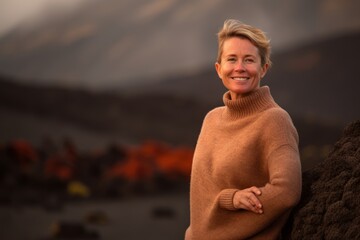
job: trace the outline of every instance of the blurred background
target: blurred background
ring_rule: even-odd
[[[360,2],[355,0],[307,0],[279,1],[200,0],[196,1],[181,0],[1,0],[0,7],[0,239],[183,239],[183,234],[189,223],[188,193],[192,156],[203,118],[210,109],[222,105],[222,96],[225,91],[215,72],[214,65],[217,52],[217,33],[226,18],[234,18],[263,29],[271,39],[273,66],[261,84],[269,86],[276,101],[290,113],[299,132],[301,157],[304,171],[313,167],[323,159],[340,136],[344,127],[360,117],[360,81],[358,71],[358,56],[360,52]]]

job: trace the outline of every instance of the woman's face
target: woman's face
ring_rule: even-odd
[[[221,63],[216,63],[215,66],[216,70],[224,85],[230,92],[232,99],[236,99],[253,91],[259,88],[261,78],[264,77],[268,68],[268,64],[261,65],[261,59],[257,47],[251,43],[247,38],[233,37],[226,40],[223,45],[223,50],[221,58]]]

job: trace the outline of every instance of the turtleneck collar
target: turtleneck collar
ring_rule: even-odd
[[[264,86],[257,89],[249,94],[238,99],[232,100],[231,96],[229,91],[223,95],[223,101],[225,105],[225,116],[232,119],[241,118],[260,112],[268,108],[277,106],[277,105],[271,95],[269,86]]]

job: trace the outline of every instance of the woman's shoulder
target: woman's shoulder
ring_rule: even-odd
[[[263,112],[262,116],[260,117],[261,119],[261,124],[266,127],[266,131],[274,132],[283,132],[281,131],[290,132],[297,132],[295,126],[291,117],[287,111],[280,107],[276,106],[277,107],[270,108]]]
[[[225,108],[224,106],[218,106],[220,107],[216,107],[209,111],[206,115],[204,119],[204,123],[205,122],[213,121],[220,118]]]
[[[216,107],[211,110],[206,114],[205,119],[210,118],[217,117],[221,115],[225,108],[224,106],[218,106],[220,107]]]
[[[278,122],[292,122],[292,120],[288,112],[282,108],[278,106],[267,109],[263,112],[262,117],[270,121],[272,120]]]
[[[273,107],[275,108],[270,108],[263,113],[261,119],[260,123],[263,127],[262,129],[263,137],[267,139],[270,135],[273,142],[292,143],[295,147],[299,141],[298,133],[294,124],[288,112],[280,107]]]

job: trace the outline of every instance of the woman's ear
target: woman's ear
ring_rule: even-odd
[[[263,78],[266,74],[268,70],[269,66],[269,65],[270,64],[266,63],[261,67],[262,69],[261,78]]]
[[[221,71],[221,67],[220,63],[216,62],[215,64],[215,68],[218,75],[221,80],[222,78]]]

